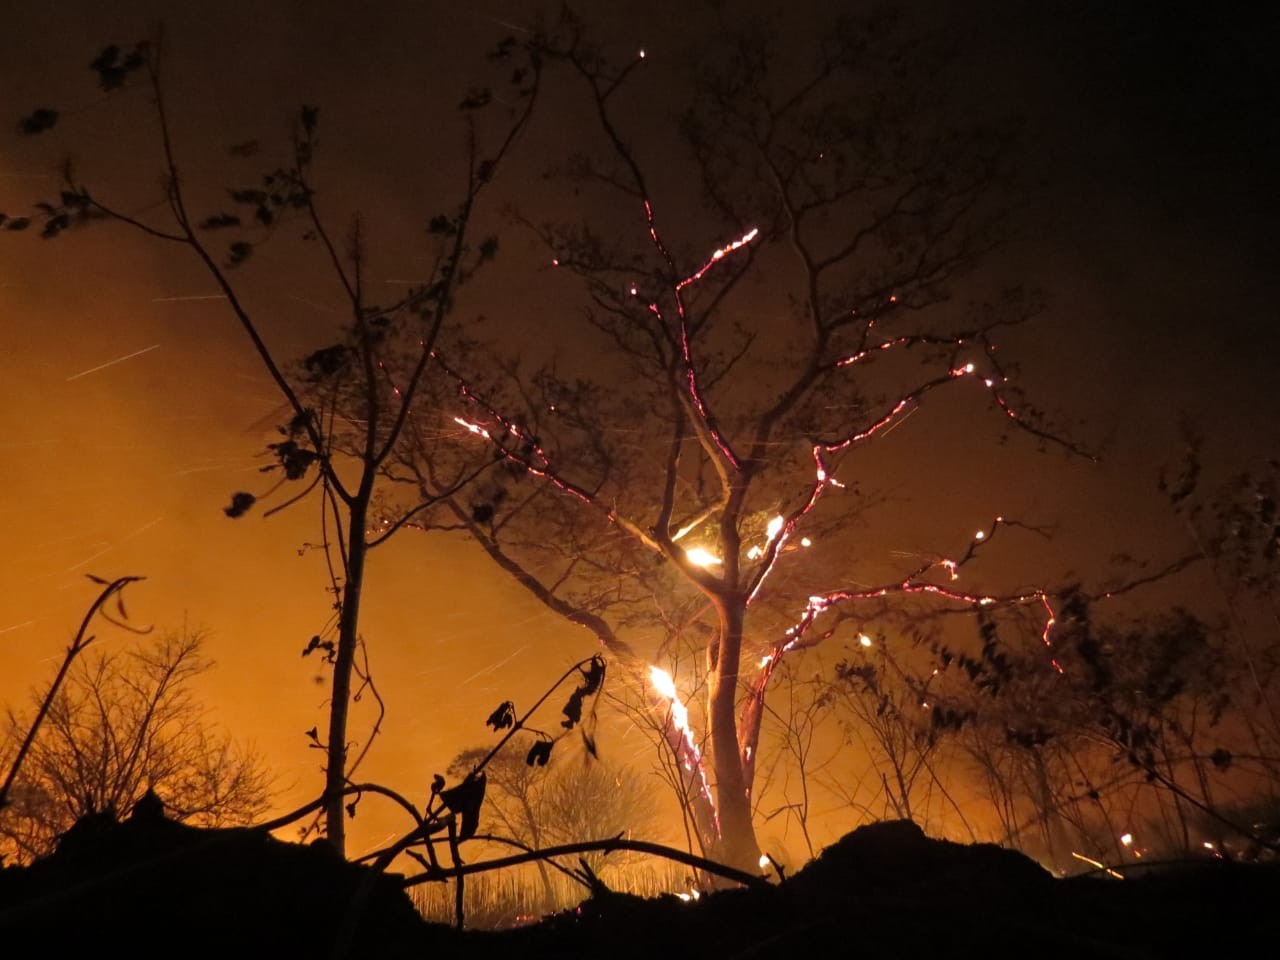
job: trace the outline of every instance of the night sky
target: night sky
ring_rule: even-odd
[[[1280,400],[1274,388],[1280,287],[1280,138],[1275,16],[1193,3],[916,4],[916,16],[955,40],[954,96],[960,110],[1023,118],[1015,240],[991,258],[986,274],[1044,290],[1049,307],[1039,319],[1002,339],[1025,389],[1103,459],[1097,466],[1017,442],[995,447],[997,428],[933,404],[895,434],[861,483],[890,497],[884,513],[863,531],[872,552],[929,549],[999,512],[1058,526],[1055,540],[1026,547],[1021,582],[1103,581],[1117,551],[1161,562],[1187,550],[1183,533],[1154,488],[1160,466],[1178,460],[1182,418],[1206,436],[1209,474],[1221,477],[1280,451]],[[46,676],[93,592],[83,574],[148,576],[130,599],[135,618],[171,630],[187,622],[210,630],[209,652],[220,665],[201,688],[214,714],[238,735],[256,741],[280,777],[282,809],[319,789],[319,755],[306,750],[302,732],[320,719],[326,688],[299,652],[328,614],[321,560],[298,549],[316,534],[313,508],[231,522],[221,512],[231,491],[265,487],[257,472],[282,406],[253,353],[207,279],[187,257],[117,228],[100,228],[44,242],[32,234],[0,235],[0,583],[0,701],[19,702]],[[144,37],[163,19],[174,130],[192,191],[207,197],[241,174],[226,146],[249,140],[280,144],[298,103],[321,106],[322,145],[316,180],[336,219],[359,209],[371,238],[374,276],[392,295],[423,266],[418,240],[427,217],[454,197],[461,133],[452,105],[485,75],[484,50],[532,22],[534,4],[376,3],[358,12],[346,3],[62,3],[0,3],[0,210],[16,216],[56,188],[56,163],[71,150],[83,181],[141,212],[159,196],[156,139],[140,92],[103,100],[86,66],[102,45]],[[593,652],[593,640],[531,602],[462,541],[407,536],[374,557],[363,627],[391,716],[366,773],[418,796],[458,749],[484,741],[483,719],[500,699],[528,700],[569,663]],[[716,25],[710,10],[671,2],[587,4],[583,14],[610,51],[647,50],[645,72],[632,80],[636,134],[661,138],[682,90],[681,66]],[[324,342],[339,320],[339,292],[312,252],[285,241],[264,247],[244,279],[278,357],[293,357]],[[505,226],[503,254],[485,288],[461,309],[519,343],[565,337],[575,293],[546,269],[546,254],[528,234]],[[486,202],[491,221],[504,203],[539,205],[543,171],[564,157],[583,125],[581,103],[553,83],[519,152]],[[40,139],[19,136],[17,118],[41,104],[62,110],[60,128]],[[787,29],[803,35],[823,4],[788,3]],[[620,760],[644,755],[639,738],[605,745]],[[392,828],[372,824],[351,845],[356,855]],[[828,840],[851,825],[832,817]],[[733,16],[772,4],[733,4]]]

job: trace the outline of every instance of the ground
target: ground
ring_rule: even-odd
[[[29,867],[0,870],[0,945],[59,956],[116,947],[137,956],[329,957],[570,957],[587,956],[669,958],[1024,956],[1118,957],[1235,956],[1280,942],[1280,869],[1214,862],[1170,867],[1124,881],[1100,876],[1059,880],[1016,852],[989,845],[963,845],[930,839],[908,821],[865,825],[841,839],[793,877],[763,889],[722,891],[690,904],[672,896],[647,900],[607,892],[536,925],[499,933],[460,933],[421,921],[395,879],[344,862],[323,845],[285,844],[253,830],[199,830],[178,825],[147,808],[122,824],[102,815],[77,823],[54,855]]]

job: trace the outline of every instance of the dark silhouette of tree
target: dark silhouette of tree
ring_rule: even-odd
[[[374,525],[370,510],[430,368],[429,359],[454,304],[455,292],[497,254],[496,237],[473,237],[476,205],[529,117],[536,98],[538,70],[525,49],[507,40],[492,55],[504,72],[503,99],[515,105],[495,125],[493,143],[483,144],[481,117],[496,99],[489,89],[475,89],[459,103],[466,143],[466,177],[456,206],[424,219],[430,269],[404,296],[389,304],[375,303],[364,281],[368,257],[360,219],[354,216],[343,240],[333,233],[313,179],[319,112],[313,105],[300,108],[289,143],[288,160],[227,191],[230,205],[224,209],[198,209],[180,159],[181,145],[174,140],[168,92],[161,80],[161,43],[154,41],[125,48],[110,46],[92,63],[101,88],[109,93],[139,84],[151,94],[162,150],[160,216],[129,214],[112,202],[107,191],[83,183],[68,164],[60,197],[37,204],[44,239],[93,223],[120,224],[194,258],[216,286],[286,404],[288,420],[270,449],[277,481],[265,494],[235,491],[224,511],[232,519],[246,515],[262,497],[292,483],[304,488],[271,507],[271,513],[315,493],[320,501],[322,536],[334,599],[334,618],[306,644],[303,655],[321,654],[333,670],[327,730],[310,732],[311,742],[325,752],[325,834],[339,852],[345,848],[343,790],[380,728],[383,707],[362,651],[359,626],[368,555],[412,518],[420,519],[438,500],[440,490],[383,524]],[[347,301],[348,317],[339,339],[310,353],[294,369],[283,363],[265,339],[260,315],[243,291],[236,271],[249,265],[259,244],[288,232],[313,247]],[[366,690],[379,702],[379,715],[360,752],[352,757],[349,718],[351,700]],[[28,135],[43,134],[57,124],[58,112],[41,107],[21,125]],[[441,487],[454,495],[471,477],[466,471]],[[4,221],[6,230],[26,229],[30,219]],[[241,160],[258,152],[247,147],[230,151]]]
[[[269,798],[269,778],[258,755],[214,727],[192,689],[194,680],[214,665],[201,654],[203,638],[199,633],[165,634],[133,649],[85,655],[75,663],[53,699],[11,792],[11,802],[0,814],[0,843],[10,857],[23,861],[49,853],[60,835],[82,816],[107,813],[125,818],[149,790],[161,799],[168,817],[201,826],[247,824],[264,812]],[[2,756],[11,755],[27,726],[25,713],[9,708]]]

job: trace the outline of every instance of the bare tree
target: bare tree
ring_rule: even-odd
[[[193,689],[194,680],[214,665],[201,654],[203,638],[199,633],[165,634],[136,649],[85,656],[73,665],[61,690],[57,691],[12,792],[12,803],[0,813],[0,837],[7,854],[24,861],[49,852],[60,834],[83,815],[108,812],[124,817],[148,789],[160,796],[171,818],[206,826],[249,823],[266,810],[270,781],[259,756],[213,726]],[[28,726],[22,713],[9,708],[4,755]]]

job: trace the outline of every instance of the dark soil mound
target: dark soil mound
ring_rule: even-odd
[[[204,830],[182,826],[139,803],[140,810],[122,824],[104,814],[83,818],[66,834],[54,854],[27,867],[0,870],[0,956],[95,956],[119,946],[124,956],[325,957],[343,937],[359,945],[351,956],[422,957],[453,931],[424,924],[396,879],[344,861],[322,842],[308,846],[279,842],[263,832],[245,829]]]
[[[608,892],[534,926],[500,933],[458,933],[420,920],[396,880],[342,861],[322,845],[285,844],[253,830],[195,830],[167,821],[156,812],[118,824],[110,818],[86,818],[67,835],[56,854],[27,868],[0,870],[0,955],[125,953],[133,957],[169,956],[328,957],[343,949],[348,957],[504,957],[662,958],[917,957],[1108,957],[1235,956],[1262,950],[1271,955],[1279,933],[1280,870],[1207,863],[1120,881],[1103,877],[1058,881],[1023,856],[988,845],[964,845],[928,839],[913,823],[879,823],[850,833],[795,876],[776,886],[718,892],[691,904],[672,896],[648,900]]]

